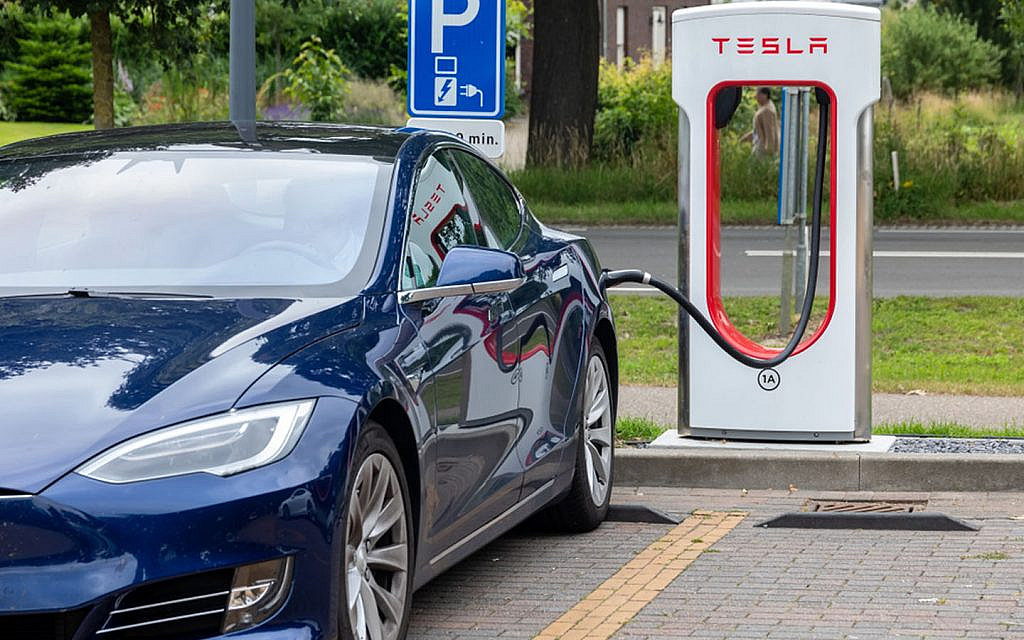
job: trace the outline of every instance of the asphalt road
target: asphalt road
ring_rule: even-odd
[[[876,231],[874,237],[874,295],[879,298],[903,295],[943,296],[984,295],[1024,297],[1024,230],[914,230],[887,229]],[[755,295],[778,294],[780,288],[783,238],[780,228],[727,228],[723,229],[722,287],[725,295]],[[677,258],[675,227],[572,227],[567,230],[589,237],[605,268],[640,268],[675,282]],[[827,286],[827,259],[823,258],[818,288]],[[828,248],[827,230],[823,230],[822,246]]]

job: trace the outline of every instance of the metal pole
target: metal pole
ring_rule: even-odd
[[[783,115],[783,134],[781,142],[784,148],[783,161],[779,168],[780,176],[782,211],[782,221],[785,231],[782,263],[779,320],[779,332],[784,336],[788,335],[792,320],[794,277],[794,256],[796,241],[796,231],[794,227],[794,217],[797,195],[796,182],[797,176],[799,140],[799,104],[796,98],[800,93],[787,87],[782,89]]]
[[[253,122],[256,118],[255,28],[255,0],[230,0],[230,119],[235,122]]]
[[[795,280],[795,308],[802,308],[807,284],[808,262],[808,231],[806,223],[807,217],[809,114],[810,93],[808,89],[801,88],[798,95],[799,105],[799,129],[798,148],[800,167],[797,173],[795,195],[796,201],[795,208],[795,220],[797,227],[796,271]]]
[[[677,261],[677,278],[678,288],[685,296],[689,296],[689,246],[690,216],[690,124],[683,109],[678,109],[678,173],[677,190],[678,194]],[[678,338],[677,432],[683,436],[691,435],[689,392],[690,374],[689,370],[690,318],[681,307],[677,316]]]

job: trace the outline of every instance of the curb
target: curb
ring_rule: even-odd
[[[729,489],[785,489],[791,487],[828,491],[895,491],[918,492],[949,491],[968,492],[991,491],[1024,491],[1024,456],[996,454],[957,455],[951,454],[919,454],[756,451],[744,450],[720,451],[668,449],[661,450],[620,448],[615,451],[615,481],[620,486],[654,486]]]

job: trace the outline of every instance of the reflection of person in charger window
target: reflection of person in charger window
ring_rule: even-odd
[[[776,109],[771,99],[771,90],[767,87],[759,87],[756,96],[758,107],[753,119],[753,129],[742,137],[742,141],[752,141],[752,153],[759,157],[772,157],[778,153],[780,136],[779,125]]]

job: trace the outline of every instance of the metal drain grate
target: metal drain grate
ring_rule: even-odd
[[[805,502],[803,511],[807,512],[828,513],[912,513],[924,511],[927,506],[927,500],[887,501],[861,500],[846,500],[842,501],[834,500],[809,499]]]

